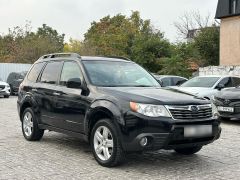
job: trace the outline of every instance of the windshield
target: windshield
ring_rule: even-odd
[[[82,61],[89,79],[93,85],[97,86],[112,87],[153,87],[160,86],[158,82],[145,70],[143,68],[136,64],[131,62],[109,61],[95,61],[91,60],[89,61]]]
[[[193,78],[187,81],[180,86],[183,87],[205,87],[209,88],[214,86],[214,84],[221,78],[219,77],[196,77],[194,78]]]

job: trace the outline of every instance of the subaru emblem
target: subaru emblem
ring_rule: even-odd
[[[190,110],[193,112],[197,112],[199,110],[198,106],[190,106]]]

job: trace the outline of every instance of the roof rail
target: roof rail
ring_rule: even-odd
[[[54,53],[50,54],[47,54],[40,57],[39,60],[42,59],[50,58],[65,57],[70,57],[81,58],[81,56],[79,54],[75,53]]]
[[[132,61],[132,60],[126,57],[120,56],[107,56],[105,57],[112,58],[116,58],[125,60]]]

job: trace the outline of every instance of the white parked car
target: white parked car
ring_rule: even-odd
[[[4,82],[0,79],[0,96],[4,96],[4,98],[8,98],[10,95],[10,87],[8,83]]]
[[[175,88],[180,90],[186,92],[202,97],[206,98],[210,100],[213,95],[214,95],[222,89],[225,88],[235,87],[240,85],[240,77],[234,76],[217,76],[211,75],[213,76],[203,76],[195,77],[187,81],[180,86]]]

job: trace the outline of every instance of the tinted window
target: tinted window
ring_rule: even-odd
[[[61,85],[65,86],[67,81],[70,79],[77,78],[78,78],[82,79],[82,75],[80,70],[78,64],[74,62],[65,62],[63,67],[60,81],[60,85]]]
[[[180,86],[183,87],[209,87],[207,88],[213,87],[216,82],[221,78],[219,77],[196,77],[194,78],[193,78],[187,81]]]
[[[42,74],[42,76],[40,81],[43,83],[56,84],[58,79],[59,74],[61,70],[62,62],[49,62],[46,66]]]
[[[170,77],[168,78],[163,78],[161,79],[162,85],[163,87],[170,86],[172,85],[172,81]]]
[[[223,84],[225,88],[226,87],[232,87],[233,86],[232,81],[230,77],[229,77],[222,79],[219,83],[219,84]]]
[[[39,75],[45,63],[38,63],[34,65],[33,66],[33,67],[29,73],[28,75],[28,79],[33,82],[36,82]]]
[[[173,84],[178,86],[182,84],[187,81],[186,79],[177,77],[174,77],[173,80]]]
[[[240,84],[240,78],[234,77],[232,78],[233,82],[233,86],[239,86]]]

